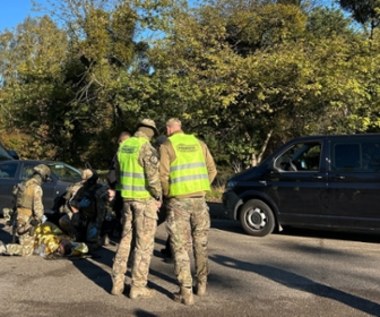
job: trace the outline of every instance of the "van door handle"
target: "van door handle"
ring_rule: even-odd
[[[319,180],[323,179],[323,176],[319,175],[315,176],[314,175],[313,179],[318,179]]]
[[[336,179],[342,180],[346,179],[346,177],[342,175],[338,175],[337,174]]]

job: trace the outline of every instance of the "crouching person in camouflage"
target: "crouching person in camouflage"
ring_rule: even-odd
[[[149,142],[157,131],[154,121],[147,119],[143,119],[139,124],[138,129],[134,136],[129,138],[120,144],[117,156],[116,172],[120,181],[121,189],[121,195],[123,199],[123,230],[121,239],[114,260],[112,274],[113,287],[111,293],[115,295],[121,295],[124,290],[125,274],[127,270],[127,263],[130,252],[133,230],[135,235],[135,245],[132,269],[132,283],[129,296],[132,300],[141,297],[150,297],[154,294],[153,290],[147,288],[147,283],[150,263],[154,247],[154,239],[157,226],[157,214],[158,210],[161,205],[161,198],[162,192],[159,177],[159,165],[158,154],[154,147]]]
[[[60,226],[69,233],[75,233],[71,236],[77,241],[86,242],[90,249],[92,251],[98,248],[102,245],[101,232],[106,213],[107,207],[114,197],[114,191],[110,190],[106,185],[98,183],[98,176],[96,172],[92,172],[92,174],[76,192],[70,201],[70,208],[73,214],[69,223],[65,217],[60,223]]]
[[[46,181],[50,175],[51,172],[49,167],[43,164],[39,164],[33,168],[33,174],[30,178],[16,186],[13,193],[16,197],[16,219],[15,228],[19,243],[13,243],[5,245],[1,244],[0,247],[0,254],[28,256],[33,254],[34,246],[34,231],[37,226],[42,223],[42,219],[44,214],[44,208],[42,200],[43,193],[42,188],[42,183]]]
[[[72,207],[72,203],[78,191],[85,185],[86,181],[92,177],[94,173],[91,169],[84,169],[81,174],[81,181],[78,182],[69,186],[63,196],[63,200],[62,204],[59,208],[59,210],[62,215],[59,220],[59,225],[62,230],[70,236],[73,240],[77,240],[79,236],[77,229],[79,225],[79,214],[76,208]]]

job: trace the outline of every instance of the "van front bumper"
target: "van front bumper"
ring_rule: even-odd
[[[233,220],[237,220],[238,214],[238,210],[243,203],[242,199],[232,190],[227,191],[223,193],[223,198],[224,212],[226,217]]]

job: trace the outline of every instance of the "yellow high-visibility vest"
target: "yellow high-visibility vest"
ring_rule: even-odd
[[[207,169],[201,145],[199,141],[195,136],[182,133],[177,133],[169,137],[169,139],[175,152],[176,158],[171,164],[170,169],[170,185],[169,190],[170,196],[186,195],[202,191],[206,191],[210,190],[210,186]]]
[[[121,144],[117,153],[120,169],[120,185],[121,195],[123,198],[136,199],[146,199],[151,196],[147,188],[148,182],[145,175],[143,167],[139,164],[138,160],[141,148],[148,140],[142,137],[130,137]]]

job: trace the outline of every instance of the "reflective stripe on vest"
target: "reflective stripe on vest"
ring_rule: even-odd
[[[148,183],[145,175],[143,167],[139,164],[138,160],[141,148],[148,140],[142,137],[130,137],[121,144],[119,148],[117,156],[118,158],[120,169],[120,185],[121,195],[123,198],[138,199],[145,199],[151,196],[147,188]]]
[[[175,152],[176,158],[171,164],[170,169],[170,196],[186,195],[202,191],[206,191],[210,190],[210,186],[209,182],[208,173],[201,145],[198,139],[192,135],[189,135],[181,133],[177,133],[169,137],[171,143]]]

